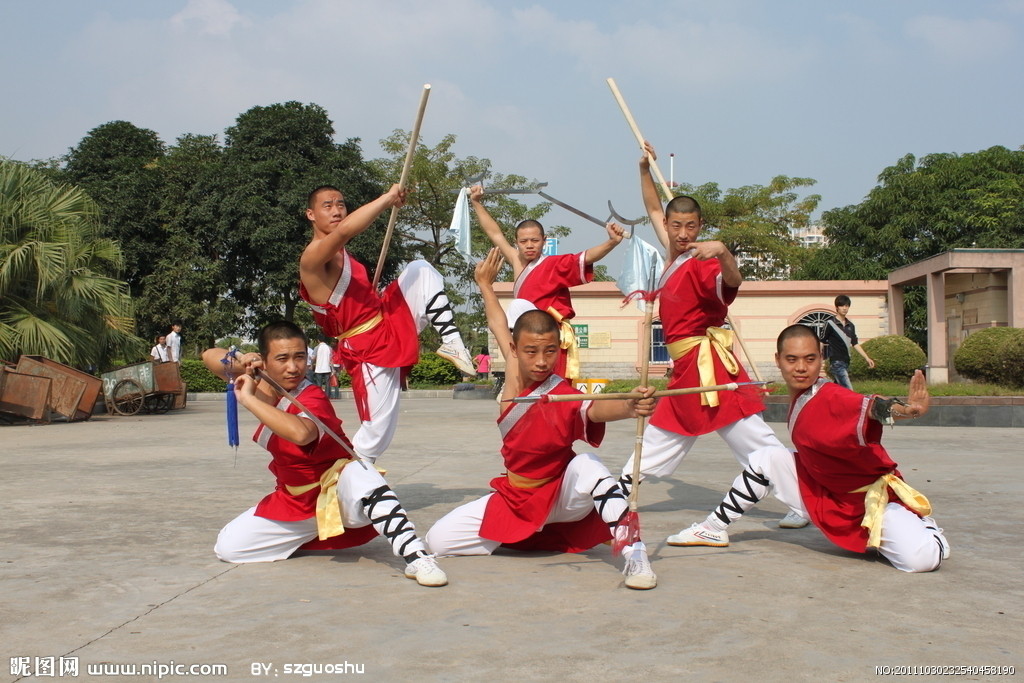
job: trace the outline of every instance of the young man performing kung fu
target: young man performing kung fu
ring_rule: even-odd
[[[352,381],[352,387],[361,425],[353,437],[353,444],[360,455],[374,462],[388,448],[397,427],[402,374],[419,361],[419,332],[429,323],[437,330],[443,342],[437,353],[453,362],[463,374],[474,377],[476,369],[456,327],[448,299],[443,290],[443,277],[422,259],[410,263],[394,282],[381,294],[374,289],[365,267],[351,256],[345,247],[355,237],[367,229],[384,209],[405,204],[406,192],[396,184],[385,194],[349,214],[341,191],[331,186],[320,187],[310,192],[306,214],[313,229],[313,235],[300,260],[300,295],[310,306],[316,321],[324,333],[338,339],[337,352]]]
[[[274,491],[225,526],[219,533],[214,553],[223,561],[235,563],[269,562],[284,559],[300,549],[340,549],[361,545],[380,533],[391,544],[394,554],[406,560],[405,576],[425,586],[444,586],[448,580],[426,549],[392,489],[373,466],[353,461],[349,452],[312,420],[311,416],[349,445],[331,403],[320,388],[306,380],[307,342],[303,332],[291,322],[281,321],[265,326],[258,335],[260,354],[246,354],[236,360],[223,348],[208,349],[202,356],[207,367],[223,379],[234,378],[234,393],[239,403],[261,421],[253,439],[273,456],[269,468],[278,481]],[[254,367],[298,399],[308,412],[303,412],[266,381],[255,378],[251,373]]]
[[[584,551],[612,538],[612,534],[629,507],[613,476],[594,454],[575,454],[571,445],[578,439],[596,447],[604,437],[604,422],[651,414],[654,398],[610,401],[540,402],[529,404],[506,403],[497,423],[503,438],[502,454],[507,473],[490,481],[494,492],[452,511],[433,526],[426,536],[427,546],[439,555],[487,555],[502,545],[522,550]],[[502,263],[496,247],[476,268],[476,278],[482,293],[489,326],[506,361],[506,380],[503,397],[579,394],[553,371],[559,352],[558,322],[549,314],[535,309],[521,314],[510,334],[507,319],[492,286]],[[642,541],[623,548],[625,585],[635,589],[652,589],[657,583]],[[639,387],[637,391],[649,395],[654,389]]]
[[[897,569],[907,572],[927,572],[937,569],[950,553],[950,546],[932,517],[928,500],[904,482],[897,466],[880,443],[884,423],[925,415],[931,403],[923,375],[919,369],[911,379],[906,403],[856,393],[819,377],[822,361],[817,335],[811,328],[797,324],[784,329],[778,339],[775,359],[790,392],[789,426],[796,453],[769,448],[751,454],[750,461],[720,505],[703,523],[693,525],[701,530],[689,545],[729,546],[727,527],[762,498],[774,484],[778,498],[792,505],[803,505],[815,525],[836,545],[859,554],[875,549]]]

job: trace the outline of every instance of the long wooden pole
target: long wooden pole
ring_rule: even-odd
[[[636,392],[605,392],[603,393],[564,394],[547,394],[544,398],[530,396],[514,398],[507,400],[514,403],[551,402],[565,402],[591,400],[615,400],[644,398],[643,394]],[[734,390],[744,386],[760,386],[772,383],[765,381],[752,382],[728,383],[716,385],[660,390],[653,392],[651,397],[656,398],[668,397],[715,391],[725,391]]]
[[[608,78],[607,82],[612,93],[617,102],[633,133],[642,152],[646,152],[644,145],[645,139],[641,133],[632,115],[613,78]],[[652,155],[647,154],[653,171],[663,192],[666,201],[670,201],[674,196],[670,188]]]
[[[630,513],[637,513],[638,507],[638,493],[640,481],[641,461],[643,446],[643,438],[646,425],[646,417],[637,415],[636,424],[634,459],[632,473],[632,485],[628,500]],[[646,387],[649,379],[651,334],[654,308],[654,300],[645,301],[646,306],[643,330],[643,341],[644,357],[641,369],[640,385]]]
[[[632,115],[613,78],[608,78],[607,83],[638,143],[642,151],[646,153],[644,145],[645,139],[641,133]],[[671,200],[674,196],[652,155],[647,154],[651,168],[667,201]],[[755,376],[759,381],[762,379],[755,362],[748,352],[746,346],[731,320],[727,317],[736,339]]]
[[[416,147],[418,143],[420,129],[431,88],[430,84],[424,84],[423,89],[415,122],[411,134],[404,163],[399,182],[400,188],[405,189]],[[399,206],[393,206],[391,212],[380,254],[375,271],[372,285],[375,290],[379,282],[397,218]]]

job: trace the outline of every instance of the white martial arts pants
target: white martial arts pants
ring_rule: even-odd
[[[456,508],[435,523],[424,539],[429,551],[437,555],[490,555],[501,543],[480,537],[480,529],[488,501],[493,493]],[[543,526],[548,524],[578,521],[584,519],[595,507],[595,501],[591,493],[601,479],[613,477],[594,453],[578,454],[569,462],[556,500]],[[627,507],[624,498],[617,508],[610,509],[611,501],[606,505],[605,516],[618,519]]]
[[[394,437],[398,424],[401,387],[401,368],[387,368],[365,363],[360,366],[366,390],[370,419],[362,422],[352,437],[353,447],[363,457],[373,462],[386,451]],[[398,285],[413,317],[417,332],[421,332],[430,321],[427,312],[428,305],[439,292],[443,292],[443,277],[429,264],[421,259],[409,264],[398,277]]]
[[[240,514],[220,531],[214,550],[218,558],[224,561],[235,563],[268,562],[288,558],[303,544],[318,536],[315,516],[304,520],[296,521],[279,521],[255,516],[255,506]],[[336,489],[341,509],[343,523],[347,530],[362,527],[371,523],[366,514],[363,499],[382,486],[387,485],[380,473],[370,465],[365,469],[355,462],[342,469]]]
[[[674,473],[699,437],[682,435],[648,424],[644,432],[641,465],[641,479],[648,477],[666,477]],[[717,434],[727,443],[739,463],[744,467],[749,466],[751,454],[762,449],[776,449],[788,453],[788,449],[780,442],[774,432],[757,413],[741,419],[717,430]],[[801,503],[798,507],[784,499],[776,491],[775,496],[797,513],[806,516]],[[623,475],[631,476],[633,469],[633,457],[632,453],[622,470]]]
[[[885,508],[879,552],[897,569],[907,572],[928,572],[938,568],[941,561],[942,549],[935,534],[918,515],[899,504],[891,502]],[[773,484],[776,498],[808,519],[799,490],[794,453],[787,449],[767,448],[751,453],[748,469],[765,477]]]

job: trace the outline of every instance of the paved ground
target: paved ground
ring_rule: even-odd
[[[736,473],[736,463],[716,436],[703,439],[675,478],[643,486],[641,517],[661,583],[655,591],[636,592],[623,588],[619,563],[604,546],[580,555],[511,553],[443,561],[452,583],[443,589],[426,589],[406,580],[384,541],[336,554],[311,554],[268,565],[231,566],[217,561],[210,551],[218,528],[271,489],[266,454],[247,441],[235,457],[225,444],[221,402],[192,402],[186,410],[162,416],[105,417],[82,423],[0,427],[0,584],[3,588],[0,658],[4,680],[18,680],[15,670],[77,660],[81,680],[94,664],[226,664],[229,672],[214,680],[249,680],[261,664],[279,678],[303,678],[285,665],[349,665],[348,673],[313,674],[314,681],[356,676],[373,681],[581,680],[822,681],[879,680],[875,667],[1009,665],[1024,669],[1020,546],[1024,473],[1019,429],[889,429],[885,440],[911,483],[930,496],[953,547],[953,556],[937,573],[906,576],[882,562],[835,549],[814,529],[776,529],[783,507],[770,500],[733,527],[733,545],[726,549],[688,549],[663,546],[665,536],[704,516]],[[490,401],[406,400],[399,435],[381,465],[422,531],[456,505],[487,492],[487,480],[501,471]],[[620,422],[611,428],[600,454],[612,468],[631,450],[633,424]],[[348,425],[353,420],[351,402],[337,403]],[[949,678],[984,681],[998,677],[977,674]],[[255,423],[246,413],[242,433],[250,435]]]

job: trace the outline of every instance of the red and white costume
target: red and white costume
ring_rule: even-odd
[[[569,288],[589,283],[593,280],[593,264],[586,263],[586,251],[575,254],[569,254],[541,256],[528,264],[516,279],[513,289],[513,297],[531,302],[537,309],[552,313],[560,323],[566,321],[562,328],[561,336],[564,344],[568,344],[570,339],[575,345],[575,337],[569,337],[571,329],[567,322],[576,316],[572,304]],[[562,348],[554,372],[560,376],[565,374],[568,355],[568,348]]]
[[[721,329],[738,288],[725,285],[718,259],[699,260],[687,253],[678,256],[663,273],[659,284],[660,316],[670,354],[681,345],[693,347],[674,359],[673,373],[668,388],[750,381],[747,373],[731,354],[731,333]],[[762,449],[787,450],[758,414],[765,408],[758,392],[754,387],[743,387],[738,390],[717,392],[715,397],[705,394],[694,394],[664,398],[659,401],[644,434],[641,468],[642,477],[672,475],[700,435],[716,431],[730,447],[738,461],[746,468],[752,452]],[[700,357],[703,352],[713,368],[713,375],[702,380],[700,369]],[[632,454],[623,468],[623,476],[632,476],[633,460]],[[730,358],[735,363],[733,374],[726,368]]]
[[[502,454],[507,473],[490,481],[494,492],[454,510],[436,523],[425,538],[429,550],[439,555],[491,554],[500,544],[519,549],[581,552],[610,539],[609,525],[598,513],[592,493],[600,480],[614,481],[605,466],[592,454],[576,455],[571,446],[578,439],[596,447],[604,437],[604,424],[591,422],[587,416],[591,401],[579,402],[512,404],[499,417],[498,423],[503,439]],[[520,395],[579,394],[558,375],[552,375],[548,380],[528,388]],[[623,504],[612,514],[615,522],[625,509]]]
[[[385,451],[393,438],[397,424],[402,375],[418,362],[419,350],[418,333],[428,324],[427,307],[432,295],[443,290],[443,278],[425,261],[414,261],[380,295],[375,291],[364,266],[342,249],[343,263],[341,274],[327,302],[312,302],[305,287],[300,284],[300,297],[310,305],[315,320],[325,334],[338,338],[337,354],[352,380],[352,387],[361,426],[352,438],[359,455],[373,461]]]
[[[792,402],[789,415],[790,432],[795,447],[794,462],[800,494],[810,519],[835,544],[850,551],[864,553],[868,548],[868,529],[861,525],[865,515],[865,488],[879,481],[887,491],[889,503],[885,506],[879,550],[894,566],[905,571],[930,571],[938,566],[941,556],[941,546],[923,520],[898,495],[903,486],[898,467],[881,444],[882,424],[870,416],[871,397],[855,393],[837,384],[821,379]],[[884,477],[892,483],[887,486],[879,479]]]
[[[273,456],[268,467],[277,480],[275,490],[223,528],[218,537],[215,552],[220,559],[236,563],[272,561],[286,558],[299,549],[339,549],[361,545],[377,535],[364,511],[363,498],[387,482],[373,467],[363,468],[354,462],[342,470],[336,487],[345,529],[344,534],[318,542],[316,511],[319,485],[295,496],[288,492],[287,487],[304,487],[319,481],[322,474],[337,462],[351,457],[333,439],[321,430],[318,438],[303,447],[283,439],[261,424],[252,438]],[[320,388],[304,380],[296,391],[298,399],[319,419],[347,442],[341,424],[329,400]],[[276,408],[293,415],[306,415],[283,397]]]

